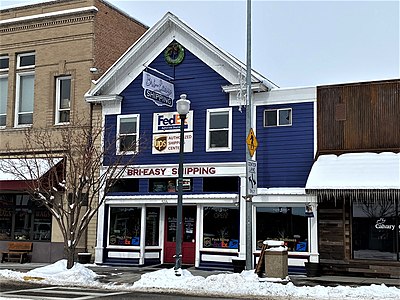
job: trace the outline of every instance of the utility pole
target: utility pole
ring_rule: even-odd
[[[247,0],[247,42],[246,69],[246,135],[249,133],[252,127],[252,102],[251,79],[251,0]],[[252,241],[252,206],[251,197],[249,194],[249,178],[248,163],[252,158],[250,154],[250,150],[246,146],[246,195],[245,199],[246,203],[246,269],[249,270],[253,269]]]

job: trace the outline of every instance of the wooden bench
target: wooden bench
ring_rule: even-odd
[[[9,242],[8,245],[8,251],[3,251],[2,253],[1,264],[5,261],[19,261],[21,264],[28,261],[28,254],[33,251],[32,250],[33,244],[32,242]]]

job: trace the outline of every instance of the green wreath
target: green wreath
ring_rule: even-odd
[[[166,62],[171,65],[177,65],[181,63],[183,61],[184,57],[184,48],[178,43],[173,43],[166,48],[164,52],[164,57]]]

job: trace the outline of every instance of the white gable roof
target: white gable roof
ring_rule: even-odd
[[[91,96],[104,95],[116,95],[121,93],[161,52],[174,40],[180,43],[188,50],[204,62],[233,85],[239,85],[239,73],[245,76],[247,66],[231,55],[223,51],[197,33],[171,13],[168,12],[119,58],[95,83],[94,87],[86,93],[85,97],[90,98]],[[277,86],[255,71],[252,71],[252,83],[258,83],[262,85],[267,89],[276,88]]]

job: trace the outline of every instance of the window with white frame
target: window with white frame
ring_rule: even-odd
[[[9,57],[7,56],[0,56],[0,127],[2,127],[6,126],[7,103],[8,95],[8,79],[9,61]]]
[[[70,115],[71,93],[71,76],[64,76],[56,78],[56,109],[55,122],[56,124],[67,123],[70,121]]]
[[[207,151],[231,151],[232,137],[232,108],[222,108],[218,109],[207,109],[207,134],[206,139]]]
[[[8,76],[6,75],[0,75],[0,127],[2,127],[6,126],[6,115],[7,108],[8,88]]]
[[[287,108],[283,109],[277,109],[265,110],[264,113],[264,127],[286,126],[291,126],[292,124],[292,109],[290,108]]]
[[[35,75],[34,71],[35,63],[35,53],[26,53],[22,54],[17,54],[17,63],[16,86],[16,98],[15,121],[15,126],[22,126],[31,125],[33,122],[34,94],[34,79]]]
[[[8,71],[9,67],[9,57],[5,55],[1,55],[3,56],[0,56],[0,72],[7,71]]]
[[[133,115],[119,115],[117,118],[117,153],[136,153],[138,150],[139,128],[139,114]]]
[[[18,54],[17,57],[17,69],[21,69],[34,68],[35,66],[35,53],[31,52],[33,53],[28,53]]]

